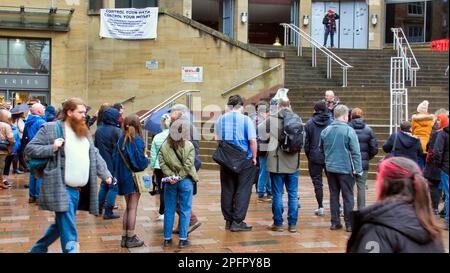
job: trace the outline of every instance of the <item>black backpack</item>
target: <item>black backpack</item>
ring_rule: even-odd
[[[285,152],[291,154],[300,152],[302,148],[303,144],[303,139],[304,131],[301,118],[295,113],[291,111],[285,111],[284,115],[283,124],[283,131],[281,135],[280,142],[280,149]]]

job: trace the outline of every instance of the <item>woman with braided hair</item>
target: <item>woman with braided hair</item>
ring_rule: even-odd
[[[380,165],[377,175],[376,187],[377,191],[375,204],[358,211],[353,212],[352,218],[353,222],[353,231],[347,245],[347,252],[372,253],[403,253],[432,252],[443,253],[444,249],[440,229],[436,224],[431,207],[431,203],[427,180],[423,176],[417,163],[409,159],[401,157],[393,157],[383,161]]]

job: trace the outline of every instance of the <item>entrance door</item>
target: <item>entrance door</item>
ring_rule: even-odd
[[[232,38],[234,37],[234,0],[223,0],[223,33],[228,36]]]
[[[366,2],[364,1],[357,1],[359,2],[355,2],[355,9],[354,30],[355,28],[354,35],[354,43],[353,48],[362,49],[367,49],[368,47],[368,6]]]
[[[27,104],[28,101],[33,98],[35,99],[39,99],[42,104],[48,104],[50,103],[49,99],[49,95],[48,92],[44,92],[26,91],[14,91],[10,94],[12,95],[13,105],[15,106],[19,104]]]
[[[291,4],[291,19],[290,23],[298,27],[299,27],[299,0],[293,0]],[[291,32],[291,41],[293,41],[295,46],[298,42],[298,38],[296,33],[292,31]]]
[[[340,19],[337,21],[340,21],[340,28],[338,28],[339,38],[339,48],[354,48],[354,24],[355,2],[342,2],[340,8],[340,14],[339,12]]]
[[[339,2],[326,2],[325,5],[325,12],[326,12],[331,9],[332,10],[336,13],[340,15]],[[334,35],[334,40],[335,46],[339,48],[340,47],[339,40],[340,34],[339,36],[340,26],[340,20],[336,20],[336,31]],[[324,12],[323,17],[325,14]],[[330,37],[327,38],[330,39]]]

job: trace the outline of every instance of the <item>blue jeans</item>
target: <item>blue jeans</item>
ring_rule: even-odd
[[[273,194],[272,201],[272,208],[274,224],[276,226],[283,226],[283,184],[285,185],[288,196],[288,218],[287,218],[289,226],[296,226],[298,218],[298,201],[297,196],[299,171],[291,174],[284,174],[270,173],[273,188],[272,189]]]
[[[267,157],[265,156],[260,156],[259,159],[260,167],[260,171],[257,186],[257,191],[258,197],[263,197],[266,191],[268,195],[272,195],[272,191],[270,175],[267,171],[266,163],[267,161]]]
[[[326,26],[325,28],[324,41],[324,45],[326,48],[328,35],[330,35],[331,42],[331,46],[334,46],[334,30],[333,28],[330,32],[329,30]]]
[[[108,185],[105,181],[101,181],[100,189],[98,195],[98,200],[100,208],[102,208],[102,206],[106,198],[106,203],[105,207],[108,208],[113,208],[115,204],[117,193],[118,195],[118,185],[112,185],[114,184]]]
[[[418,159],[418,164],[421,170],[423,171],[425,167],[425,158],[426,160],[425,156],[419,156]]]
[[[79,250],[78,237],[76,227],[76,213],[78,205],[80,195],[80,191],[76,189],[67,186],[66,188],[69,196],[69,209],[65,212],[55,212],[55,224],[50,225],[45,234],[42,238],[37,241],[30,251],[30,253],[48,253],[48,247],[53,243],[60,237],[62,249],[63,253],[77,253]]]
[[[445,213],[446,211],[445,218],[445,223],[448,224],[449,222],[449,175],[442,171],[441,172],[441,182],[443,190],[445,194]]]
[[[168,240],[172,238],[172,233],[174,222],[174,217],[177,205],[177,201],[179,201],[180,210],[179,217],[179,240],[187,240],[188,230],[190,220],[192,204],[193,190],[193,181],[188,177],[180,181],[175,184],[166,183],[164,186],[164,198],[165,202],[164,219],[164,239]]]
[[[42,183],[42,180],[37,178],[32,174],[30,172],[29,183],[29,196],[38,199],[39,197],[40,191],[40,187]]]

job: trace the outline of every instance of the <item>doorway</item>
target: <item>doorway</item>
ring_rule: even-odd
[[[10,90],[2,93],[0,90],[0,103],[2,99],[2,95],[13,103],[13,107],[14,106],[22,104],[26,104],[32,99],[37,99],[44,105],[49,105],[50,103],[49,97],[49,93],[44,91],[39,91],[19,90]]]

